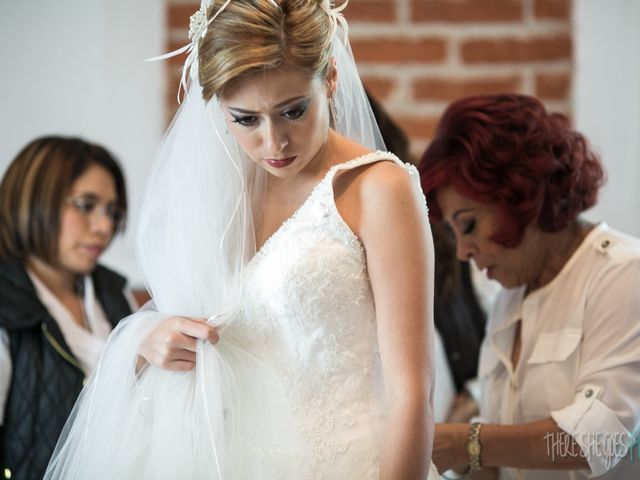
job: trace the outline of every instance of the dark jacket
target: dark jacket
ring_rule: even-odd
[[[447,229],[440,223],[432,225],[435,251],[434,322],[441,336],[449,365],[457,391],[463,391],[465,382],[477,375],[480,346],[484,337],[485,331],[486,316],[476,296],[472,282],[469,262],[460,262],[456,257],[455,243]]]
[[[0,432],[0,472],[10,469],[12,480],[41,480],[59,436],[81,390],[85,378],[78,361],[70,351],[56,322],[39,299],[22,262],[11,259],[0,260],[0,327],[7,330],[12,364],[12,379],[5,409],[4,424]],[[92,274],[96,295],[110,323],[115,327],[118,321],[132,312],[123,292],[126,282],[123,277],[104,267],[98,266]]]

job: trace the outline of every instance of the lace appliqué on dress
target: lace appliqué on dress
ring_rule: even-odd
[[[300,208],[269,238],[247,267],[244,301],[244,318],[233,326],[234,341],[241,342],[262,361],[271,362],[281,378],[299,431],[312,452],[307,471],[309,479],[336,478],[378,479],[380,446],[384,416],[374,302],[368,275],[364,247],[339,214],[334,200],[333,179],[336,172],[381,160],[391,160],[402,165],[393,155],[375,152],[331,168]],[[418,176],[414,167],[405,166],[412,177]]]

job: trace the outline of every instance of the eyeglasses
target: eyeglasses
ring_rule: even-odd
[[[112,203],[105,204],[100,202],[97,197],[90,195],[82,195],[75,197],[69,197],[65,199],[65,204],[72,206],[80,213],[84,216],[90,219],[95,219],[97,213],[100,216],[105,216],[109,219],[113,226],[117,227],[123,221],[125,214],[116,204]]]

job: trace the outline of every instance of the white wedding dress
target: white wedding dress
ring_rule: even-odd
[[[301,480],[369,480],[378,479],[385,412],[374,306],[363,246],[339,215],[334,201],[333,180],[337,172],[382,160],[390,160],[404,167],[418,183],[417,169],[404,164],[391,154],[375,152],[332,167],[296,212],[266,241],[244,270],[242,312],[222,328],[217,346],[205,346],[199,353],[197,370],[184,374],[150,368],[138,378],[124,360],[121,368],[104,369],[102,378],[93,378],[74,414],[75,422],[65,434],[68,442],[58,445],[57,459],[52,463],[45,478],[76,479],[89,478],[158,479]],[[148,321],[137,321],[137,334],[116,334],[101,362],[116,363],[136,353],[138,341],[126,340],[144,335],[154,323],[154,312],[148,312]],[[123,399],[108,386],[128,382]],[[440,478],[432,463],[429,480]]]
[[[392,154],[375,152],[332,167],[303,204],[265,243],[250,262],[246,271],[245,311],[242,320],[229,327],[223,334],[234,336],[234,342],[274,366],[280,377],[294,416],[294,423],[303,439],[310,447],[311,454],[307,461],[309,479],[376,479],[379,475],[379,459],[385,408],[383,402],[374,301],[367,272],[365,253],[359,240],[342,219],[334,203],[333,180],[337,172],[385,159],[394,161],[405,168],[417,179],[418,174],[414,167],[403,164]]]

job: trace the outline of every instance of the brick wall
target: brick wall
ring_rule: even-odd
[[[476,93],[518,92],[537,95],[553,110],[571,114],[570,94],[572,66],[571,0],[351,0],[344,14],[349,21],[352,48],[365,84],[410,136],[414,155],[418,155],[426,146],[441,113],[449,102],[459,97]],[[168,16],[168,48],[177,48],[185,43],[188,18],[200,5],[190,0],[167,0]],[[184,58],[169,61],[167,107],[169,117],[175,110],[175,96],[179,67]]]

